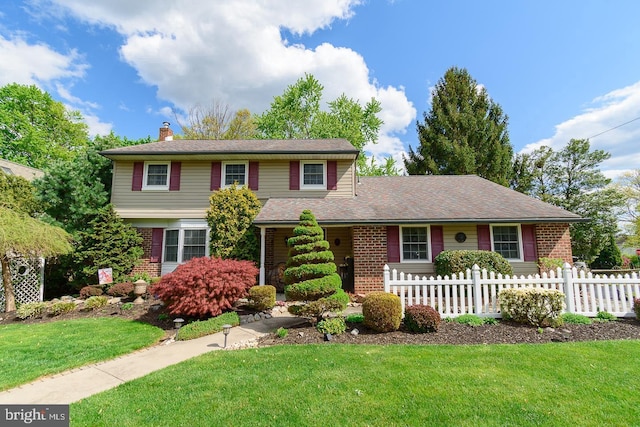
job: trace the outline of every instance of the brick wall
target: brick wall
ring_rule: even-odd
[[[387,235],[385,226],[353,226],[353,245],[354,267],[354,283],[355,293],[365,294],[372,291],[380,291],[384,290],[383,276],[383,270],[384,266],[387,262]]]
[[[150,263],[152,238],[152,228],[136,228],[138,234],[142,236],[143,240],[143,255],[139,264],[132,270],[132,274],[139,273],[146,273],[153,277],[159,277],[161,274],[161,263]]]
[[[536,236],[538,257],[559,258],[571,264],[573,263],[572,254],[570,233],[569,228],[569,224],[565,223],[543,223],[536,225]]]

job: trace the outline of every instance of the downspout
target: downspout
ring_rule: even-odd
[[[263,225],[260,229],[260,257],[259,280],[259,285],[265,285],[265,258],[266,236],[266,229]]]

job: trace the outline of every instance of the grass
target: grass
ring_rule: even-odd
[[[97,319],[82,319],[35,324],[15,324],[0,326],[0,368],[0,391],[37,379],[42,376],[61,372],[69,369],[96,362],[113,358],[150,345],[158,341],[163,335],[163,330],[147,324],[116,318],[101,318]]]
[[[516,425],[521,426],[606,426],[640,425],[640,408],[637,403],[640,387],[637,375],[640,370],[640,341],[601,341],[593,342],[528,345],[420,346],[391,345],[387,346],[337,345],[281,346],[225,352],[213,352],[162,370],[73,404],[70,411],[71,426],[174,426],[178,425],[291,426],[403,426],[407,425],[492,426]]]

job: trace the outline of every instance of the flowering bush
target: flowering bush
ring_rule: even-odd
[[[528,288],[521,288],[519,289],[505,289],[499,292],[499,298],[500,308],[503,318],[508,319],[512,319],[517,322],[528,323],[534,326],[557,326],[562,323],[561,313],[564,308],[564,294],[560,291],[548,289]]]
[[[167,306],[171,314],[189,316],[201,318],[209,316],[218,316],[224,311],[230,309],[238,299],[244,297],[251,286],[255,285],[258,271],[253,262],[236,260],[205,257],[191,259],[186,263],[181,265],[173,272],[162,277],[160,281],[153,286],[152,293],[158,296]]]

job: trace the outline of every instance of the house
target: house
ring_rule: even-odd
[[[537,258],[550,257],[572,262],[569,224],[581,220],[579,216],[476,176],[432,176],[358,177],[356,168],[357,150],[345,139],[316,140],[173,140],[167,123],[160,131],[160,141],[141,145],[106,150],[100,153],[114,161],[112,203],[121,217],[136,227],[144,239],[144,263],[138,268],[155,276],[167,273],[192,257],[208,255],[208,232],[205,214],[211,192],[237,182],[252,189],[264,205],[254,222],[260,231],[260,284],[271,283],[278,278],[274,275],[287,259],[286,241],[297,224],[302,210],[310,209],[324,229],[342,276],[344,289],[361,293],[382,289],[384,264],[407,273],[428,275],[434,272],[433,259],[444,249],[477,249],[498,251],[509,260],[517,274],[537,273]]]
[[[45,173],[41,170],[37,169],[27,166],[10,161],[2,159],[0,159],[0,170],[8,175],[13,175],[22,177],[28,180],[28,181],[32,181],[37,178],[41,178]]]

